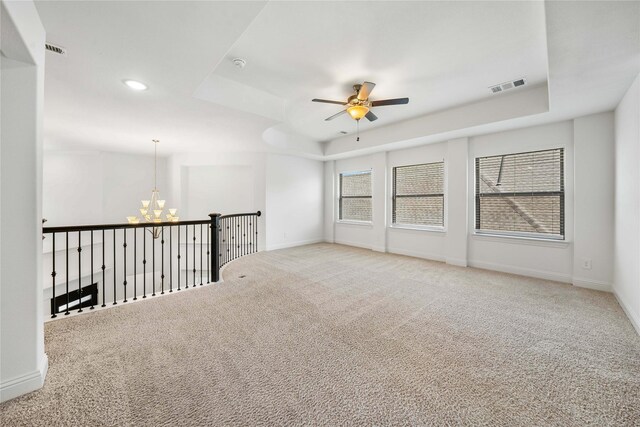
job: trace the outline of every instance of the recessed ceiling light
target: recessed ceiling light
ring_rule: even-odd
[[[143,83],[133,80],[123,80],[123,83],[130,88],[137,91],[142,91],[147,89],[149,87]]]

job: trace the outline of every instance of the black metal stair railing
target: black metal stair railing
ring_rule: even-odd
[[[97,306],[104,307],[172,292],[220,281],[220,268],[235,259],[258,251],[258,212],[227,215],[211,214],[208,220],[131,224],[109,224],[54,227],[43,227],[44,249],[43,269],[51,271],[51,286],[45,285],[45,297],[50,299],[50,317],[55,318],[61,314],[68,315],[73,311],[80,313],[85,309],[93,310]]]

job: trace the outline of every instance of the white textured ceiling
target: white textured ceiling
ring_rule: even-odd
[[[142,2],[48,1],[36,3],[49,41],[69,49],[66,58],[47,53],[45,100],[45,148],[151,152],[150,138],[161,139],[160,153],[195,151],[278,150],[321,156],[323,146],[313,141],[329,141],[340,150],[340,131],[355,132],[355,124],[346,115],[328,123],[322,119],[340,110],[338,105],[310,103],[313,97],[343,100],[350,94],[351,85],[365,80],[377,82],[372,99],[410,96],[409,105],[373,109],[380,119],[374,123],[361,122],[362,148],[373,148],[377,139],[364,137],[413,119],[428,121],[430,116],[479,102],[491,109],[491,103],[506,95],[490,95],[487,86],[525,76],[532,88],[549,85],[548,111],[529,113],[528,117],[498,122],[485,114],[486,129],[496,130],[613,109],[640,69],[640,2],[629,2],[219,2]],[[129,77],[150,85],[146,92],[132,92],[120,82]],[[235,56],[247,59],[247,66],[240,71],[230,62]]]

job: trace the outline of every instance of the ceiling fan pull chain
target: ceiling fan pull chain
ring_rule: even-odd
[[[358,142],[360,141],[359,134],[359,120],[356,120],[357,130],[357,137],[356,141]]]

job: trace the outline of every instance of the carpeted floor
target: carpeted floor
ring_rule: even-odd
[[[182,425],[477,425],[640,426],[640,339],[612,295],[551,282],[334,245],[320,244],[253,255],[230,264],[224,273],[225,283],[153,300],[46,323],[46,346],[50,367],[44,389],[0,405],[2,426],[33,425]]]

